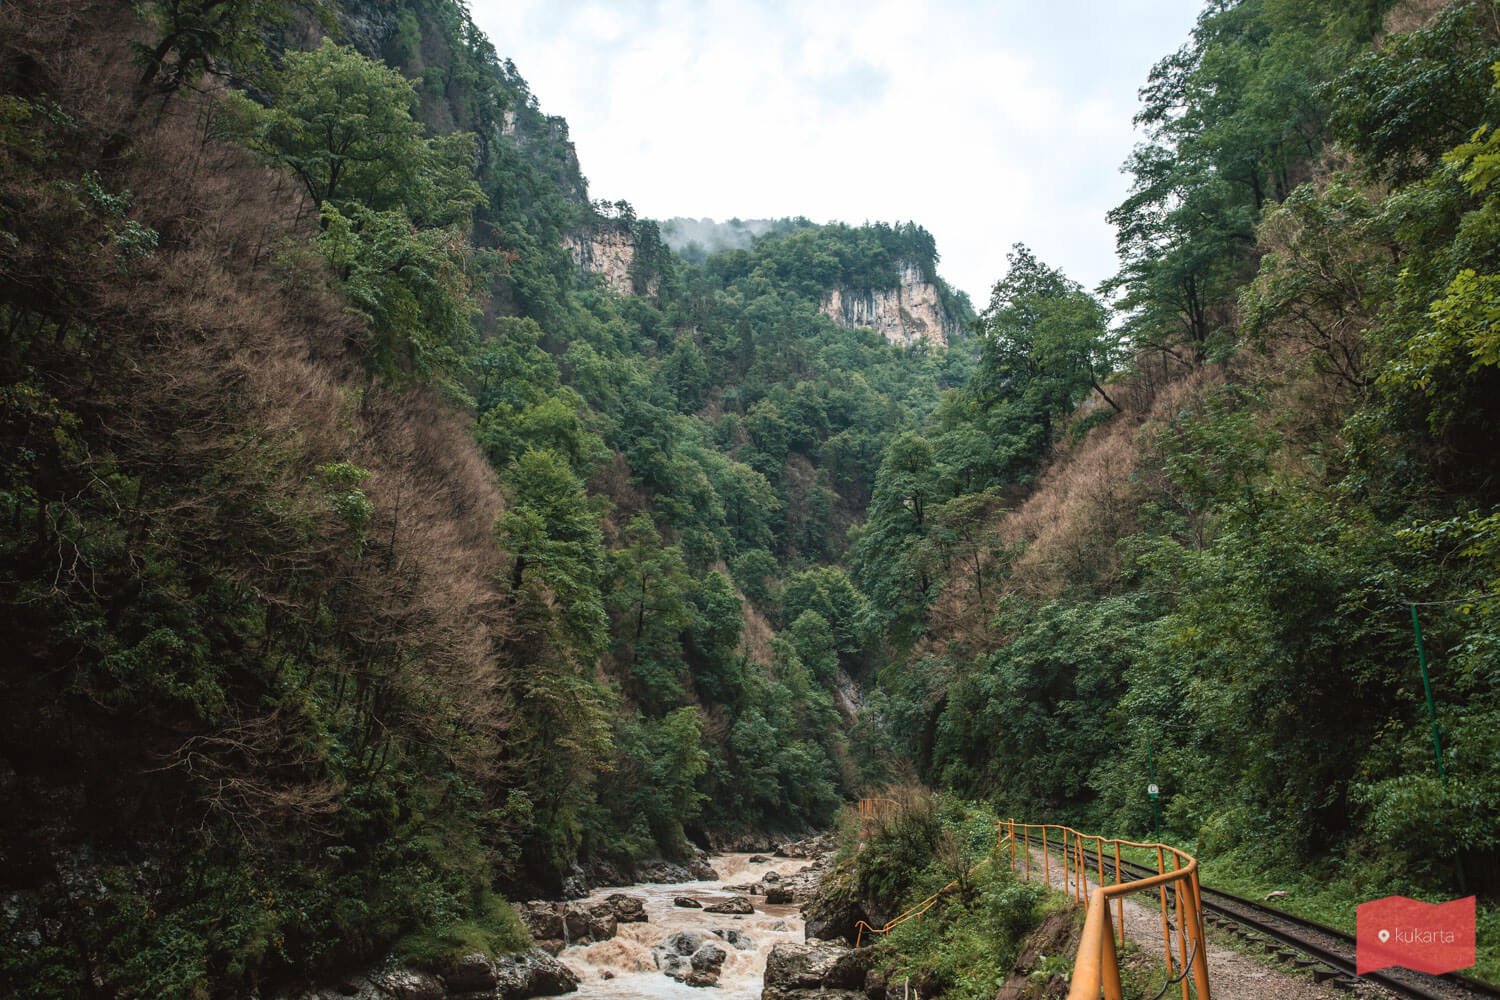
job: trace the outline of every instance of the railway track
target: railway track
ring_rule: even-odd
[[[1236,895],[1201,885],[1202,907],[1207,924],[1228,932],[1295,967],[1311,972],[1316,978],[1342,988],[1351,989],[1360,981],[1375,983],[1399,997],[1415,1000],[1474,1000],[1500,998],[1500,988],[1460,974],[1433,976],[1401,968],[1391,968],[1356,976],[1356,946],[1354,937],[1331,927],[1268,907]],[[1122,860],[1120,867],[1126,881],[1157,875],[1156,869]],[[1103,866],[1106,876],[1115,876],[1114,859],[1104,858]],[[1169,914],[1176,908],[1169,902]]]

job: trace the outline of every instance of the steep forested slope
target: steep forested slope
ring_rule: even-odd
[[[965,321],[967,304],[936,282],[932,238],[917,227],[782,226],[776,238],[697,268],[678,261],[627,204],[592,205],[562,121],[550,118],[454,3],[148,4],[79,3],[8,5],[0,15],[0,431],[3,435],[0,629],[10,649],[0,675],[4,992],[24,995],[229,996],[395,952],[420,963],[459,949],[502,950],[524,937],[498,892],[555,891],[576,868],[686,852],[687,836],[821,824],[871,765],[846,753],[852,706],[835,707],[840,674],[867,667],[863,599],[838,566],[885,443],[966,376],[963,352],[899,346],[826,316],[821,299],[832,286],[878,291],[916,273]]]
[[[1161,784],[1163,833],[1254,868],[1318,859],[1342,866],[1348,896],[1495,887],[1500,549],[1497,479],[1497,8],[1487,3],[1215,3],[1146,84],[1129,198],[1113,212],[1123,269],[1096,297],[1020,244],[979,317],[937,277],[933,238],[918,226],[769,223],[722,252],[681,255],[627,203],[593,204],[567,134],[452,1],[69,3],[0,7],[0,630],[9,651],[0,672],[0,990],[30,996],[234,996],[395,953],[418,963],[522,940],[504,893],[545,891],[738,830],[817,826],[857,789],[908,772],[1023,813],[1142,833],[1154,822],[1144,783]],[[1412,642],[1413,605],[1426,635],[1438,718],[1428,724]]]
[[[1008,809],[1121,833],[1153,828],[1147,781],[1161,785],[1162,829],[1205,852],[1286,873],[1308,858],[1344,875],[1345,902],[1393,891],[1496,891],[1500,871],[1496,751],[1500,468],[1497,461],[1495,150],[1497,13],[1492,3],[1295,5],[1249,0],[1209,6],[1185,48],[1157,64],[1137,118],[1150,136],[1127,165],[1135,186],[1115,212],[1123,269],[1110,284],[1124,323],[1109,329],[1088,295],[1020,247],[980,321],[981,359],[973,381],[940,407],[925,434],[901,437],[886,455],[855,556],[856,579],[886,612],[897,657],[878,700],[927,780],[998,799]],[[1414,604],[1431,659],[1437,723],[1429,725],[1413,634]]]

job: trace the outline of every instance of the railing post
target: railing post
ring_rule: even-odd
[[[1204,930],[1201,903],[1201,890],[1196,866],[1191,875],[1187,895],[1192,910],[1191,921],[1192,933],[1195,938],[1192,965],[1192,973],[1199,1000],[1211,1000],[1206,955],[1206,935]]]
[[[1101,906],[1103,917],[1102,938],[1101,984],[1105,1000],[1123,1000],[1123,990],[1118,962],[1118,956],[1115,945],[1114,931],[1111,922],[1107,898],[1101,898]],[[1102,886],[1098,891],[1102,893]]]
[[[1164,940],[1164,960],[1170,975],[1173,964],[1172,946],[1167,904],[1166,888],[1164,882],[1159,888],[1161,926]],[[1156,851],[1158,860],[1158,875],[1165,873],[1165,862],[1162,848],[1158,846]]]
[[[1041,828],[1042,832],[1044,863],[1044,881],[1048,889],[1051,889],[1050,880],[1050,862],[1048,850],[1048,829],[1044,824]]]
[[[1173,883],[1173,889],[1178,929],[1178,940],[1181,957],[1179,966],[1182,971],[1181,985],[1183,1000],[1191,1000],[1187,972],[1190,962],[1189,946],[1186,923],[1185,897],[1180,880]],[[1180,871],[1180,858],[1175,849],[1173,853],[1174,871]]]
[[[1116,885],[1123,883],[1123,873],[1121,865],[1121,850],[1119,840],[1114,841],[1114,852]],[[1116,904],[1119,929],[1120,946],[1123,950],[1124,941],[1123,894],[1116,897]]]

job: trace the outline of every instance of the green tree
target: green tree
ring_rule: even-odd
[[[615,634],[620,657],[629,669],[633,688],[641,705],[651,711],[663,711],[680,705],[685,696],[685,665],[681,636],[692,624],[692,609],[688,599],[693,587],[678,547],[666,545],[648,514],[638,514],[626,524],[625,546],[610,556],[613,570],[610,603],[615,615]]]
[[[415,88],[396,71],[325,38],[314,51],[288,53],[270,105],[263,110],[242,97],[237,103],[251,146],[295,173],[315,207],[329,203],[342,210],[354,201],[374,211],[401,211],[419,226],[442,226],[465,222],[485,198],[471,176],[475,154],[474,136],[460,132],[430,138],[412,112],[418,103]]]

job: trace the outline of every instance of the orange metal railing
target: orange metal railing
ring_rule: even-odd
[[[918,918],[934,906],[942,895],[956,886],[958,882],[950,882],[937,892],[902,913],[881,927],[873,927],[861,919],[856,922],[857,931],[856,948],[861,947],[863,934],[867,932],[882,935],[887,934],[892,930],[911,919]]]
[[[861,946],[864,933],[875,935],[884,935],[911,919],[919,918],[935,906],[941,896],[957,886],[957,880],[949,883],[927,898],[911,907],[880,927],[874,927],[861,919],[856,922],[856,947]],[[859,811],[862,819],[877,819],[887,808],[900,806],[895,800],[882,798],[860,800]],[[1004,844],[1003,834],[1000,843],[1002,849]]]
[[[1043,877],[1050,887],[1053,867],[1058,867],[1063,889],[1077,903],[1087,903],[1085,922],[1073,969],[1069,1000],[1098,1000],[1102,992],[1104,1000],[1124,1000],[1117,955],[1124,939],[1124,895],[1157,889],[1167,970],[1181,982],[1183,1000],[1191,1000],[1189,979],[1199,1000],[1211,1000],[1204,940],[1200,888],[1196,858],[1167,845],[1135,842],[1083,834],[1069,827],[1018,823],[1009,819],[998,824],[1002,847],[1009,840],[1012,869],[1021,870],[1028,879],[1033,865],[1031,846],[1039,834]],[[1156,852],[1157,875],[1127,881],[1122,879],[1121,851],[1125,846]],[[1106,884],[1105,854],[1112,853],[1114,882]],[[1174,945],[1168,901],[1169,886],[1175,912],[1176,941]],[[1089,886],[1091,864],[1096,885]]]

